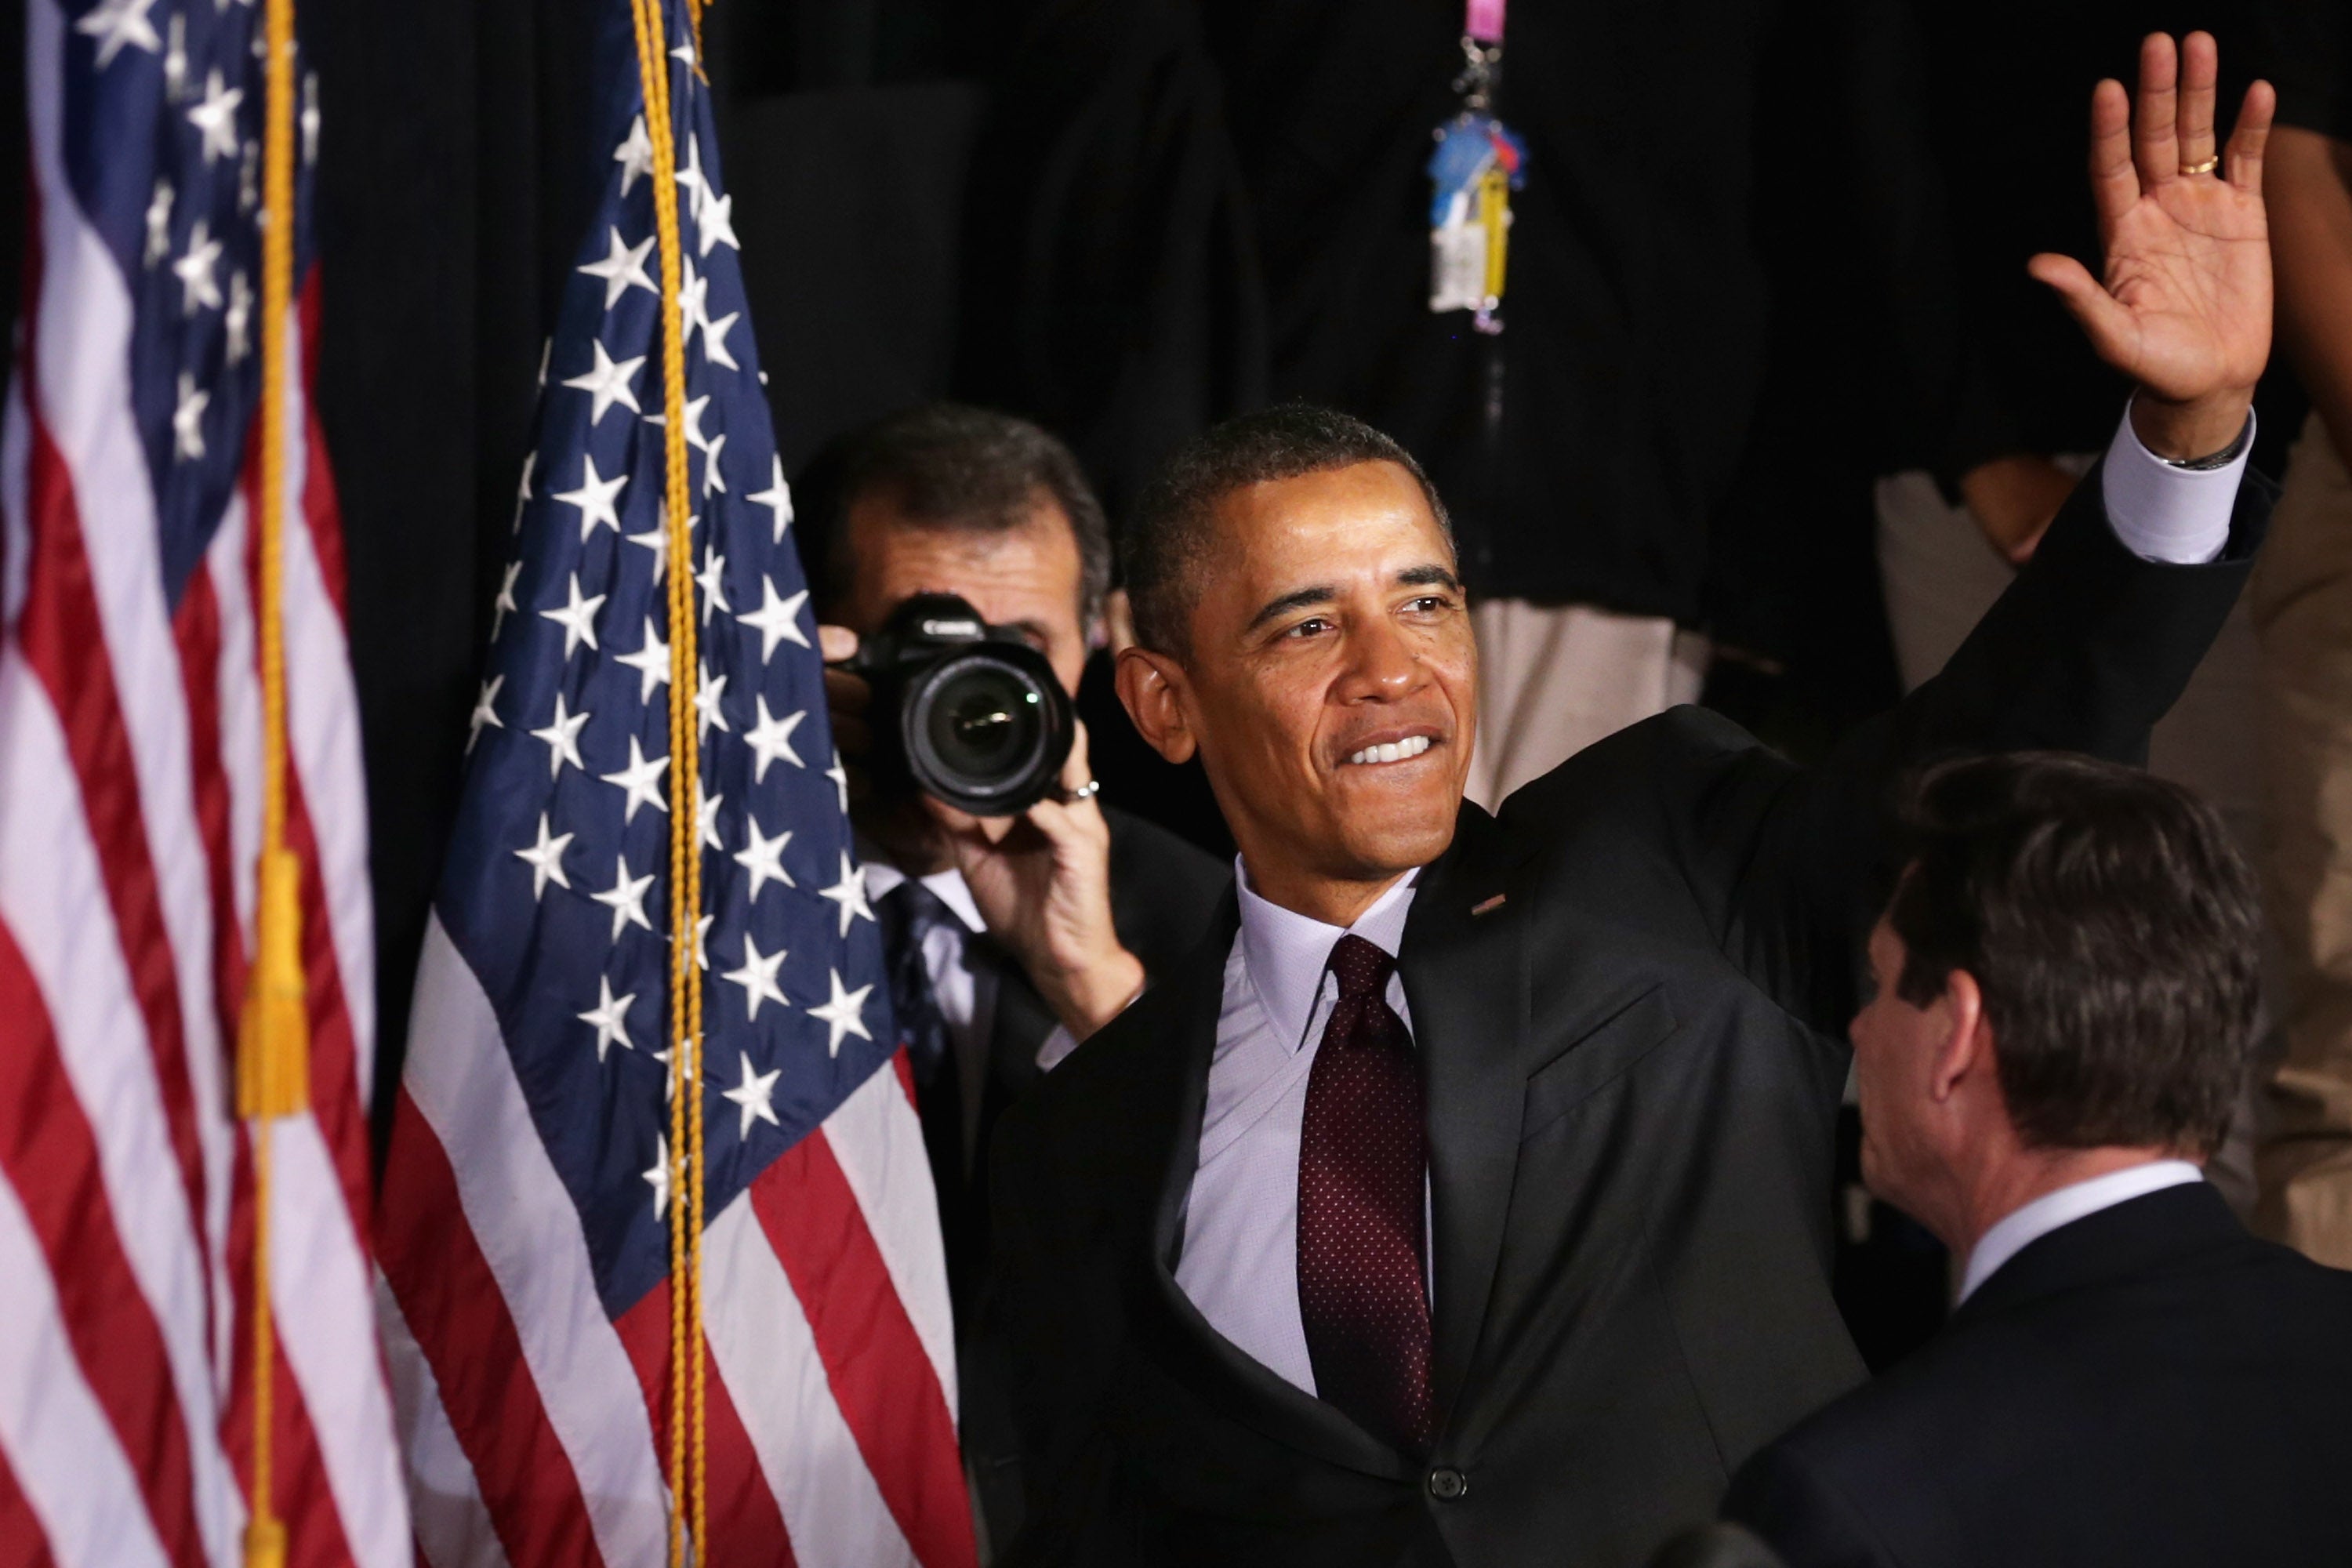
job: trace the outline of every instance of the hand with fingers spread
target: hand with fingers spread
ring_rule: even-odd
[[[2028,270],[2059,293],[2102,359],[2137,383],[2131,417],[2138,438],[2158,456],[2181,461],[2207,457],[2229,447],[2243,430],[2254,386],[2268,358],[2272,319],[2272,281],[2261,163],[2276,96],[2266,82],[2249,88],[2226,149],[2216,148],[2217,48],[2210,35],[2197,31],[2177,52],[2170,36],[2151,34],[2141,48],[2137,110],[2119,82],[2102,80],[2092,96],[2090,173],[2105,256],[2098,280],[2073,258],[2047,253],[2032,257]]]

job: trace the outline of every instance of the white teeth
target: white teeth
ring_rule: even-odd
[[[1345,759],[1351,764],[1363,764],[1374,763],[1391,763],[1418,756],[1429,749],[1431,739],[1426,736],[1413,736],[1400,742],[1383,743],[1363,749]]]

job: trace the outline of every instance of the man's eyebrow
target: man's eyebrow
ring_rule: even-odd
[[[1433,585],[1444,587],[1456,592],[1460,591],[1461,584],[1455,573],[1445,565],[1432,563],[1406,569],[1398,574],[1397,580],[1401,584],[1415,586]]]
[[[1244,630],[1253,631],[1268,622],[1293,610],[1315,605],[1330,603],[1338,597],[1337,588],[1328,584],[1301,588],[1281,596],[1266,604],[1253,617]]]

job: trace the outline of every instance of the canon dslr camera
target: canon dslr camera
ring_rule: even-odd
[[[868,761],[878,793],[892,794],[912,787],[973,816],[999,816],[1017,814],[1053,792],[1074,740],[1074,707],[1045,658],[1009,628],[992,626],[961,596],[929,593],[906,599],[843,668],[863,676],[872,687],[874,752]]]

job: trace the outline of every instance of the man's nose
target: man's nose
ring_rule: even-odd
[[[1372,618],[1349,639],[1350,662],[1343,681],[1342,696],[1349,700],[1393,700],[1418,688],[1426,678],[1426,670],[1400,630],[1384,617]]]

